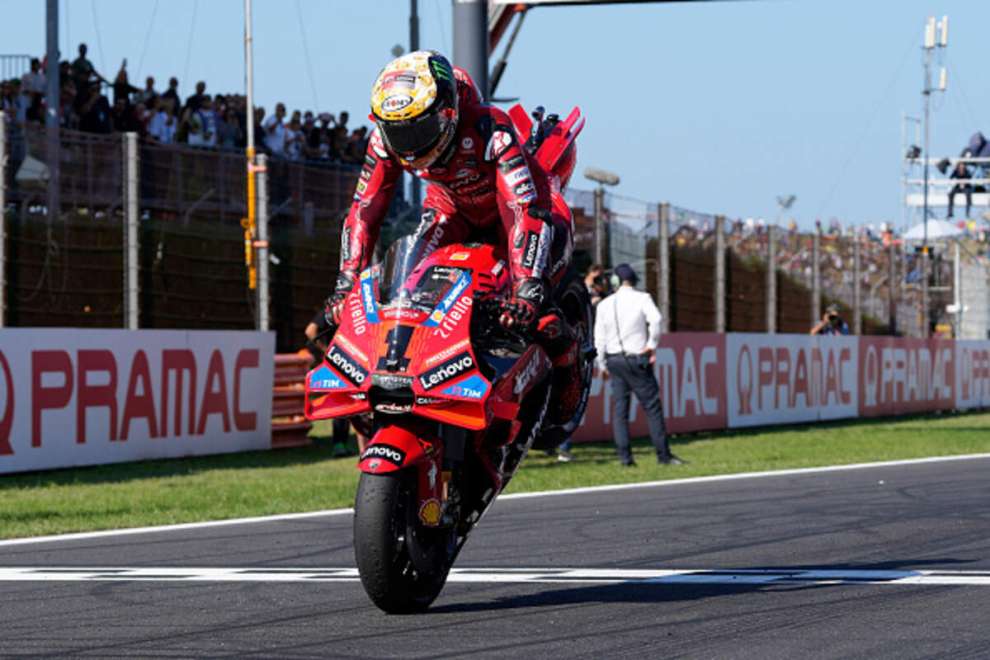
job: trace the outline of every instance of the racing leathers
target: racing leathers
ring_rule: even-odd
[[[508,324],[530,325],[547,297],[551,247],[553,243],[566,249],[555,250],[570,255],[570,221],[551,215],[550,185],[545,174],[533,166],[518,141],[507,113],[481,102],[472,82],[462,70],[454,68],[458,86],[460,116],[456,136],[448,148],[429,168],[414,171],[415,175],[428,182],[422,218],[415,234],[423,256],[446,244],[466,241],[471,234],[494,231],[506,249],[513,287]],[[336,288],[338,300],[351,289],[358,273],[368,265],[385,215],[404,168],[387,150],[377,130],[371,135],[353,201],[342,231],[340,271]],[[556,269],[566,265],[562,254]]]
[[[504,245],[512,283],[512,293],[500,320],[506,327],[531,327],[548,300],[551,283],[567,268],[572,248],[571,219],[553,210],[549,177],[534,164],[517,140],[509,115],[500,109],[482,103],[473,82],[463,70],[455,67],[460,115],[456,134],[447,150],[428,168],[413,171],[416,176],[428,182],[420,224],[415,233],[420,259],[443,245],[462,242],[479,233],[498,237],[498,244]],[[353,286],[360,271],[368,266],[385,216],[404,169],[400,161],[389,153],[377,129],[372,132],[353,200],[342,230],[339,274],[334,294],[328,302],[327,312],[338,322],[344,299]],[[557,369],[576,370],[576,345],[563,323],[549,324],[566,329],[546,344]],[[566,415],[569,399],[580,396],[564,392],[559,412]],[[564,379],[579,383],[579,377]]]

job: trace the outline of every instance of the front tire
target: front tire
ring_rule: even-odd
[[[429,573],[419,570],[410,555],[409,546],[413,536],[425,532],[419,525],[415,510],[414,491],[410,488],[406,470],[385,474],[361,473],[355,505],[354,526],[354,545],[355,557],[363,587],[374,604],[387,613],[400,614],[425,611],[436,598],[444,586],[450,565],[446,558],[439,560]]]

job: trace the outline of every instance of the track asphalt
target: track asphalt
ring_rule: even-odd
[[[498,501],[475,532],[458,561],[458,571],[427,615],[385,616],[371,605],[354,577],[350,514],[6,546],[0,546],[0,656],[369,658],[374,657],[469,657],[653,658],[658,657],[805,658],[985,658],[990,651],[990,458],[962,460]]]

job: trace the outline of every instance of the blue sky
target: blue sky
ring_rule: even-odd
[[[579,171],[590,165],[613,170],[622,176],[619,194],[733,216],[776,217],[775,195],[793,193],[799,198],[792,212],[803,226],[833,217],[856,223],[900,222],[901,112],[918,115],[921,107],[921,35],[926,15],[950,15],[949,91],[935,102],[932,154],[956,155],[974,130],[990,131],[990,86],[987,79],[986,26],[990,24],[990,2],[897,0],[760,0],[735,2],[536,8],[527,18],[498,93],[563,111],[580,104],[589,120],[580,142]],[[255,0],[255,69],[257,102],[270,108],[280,99],[293,109],[349,110],[356,119],[366,114],[369,85],[396,43],[408,44],[407,0]],[[169,75],[180,76],[182,94],[191,94],[195,80],[207,80],[209,93],[243,90],[242,0],[61,0],[61,43],[73,56],[79,40],[89,43],[91,61],[109,77],[127,56],[132,83],[151,73],[163,84]],[[44,1],[0,0],[0,52],[37,54],[44,51]],[[421,45],[451,51],[450,0],[420,0]]]

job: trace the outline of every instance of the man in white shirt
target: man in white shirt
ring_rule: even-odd
[[[161,97],[156,97],[153,102],[157,107],[149,123],[148,130],[149,135],[162,144],[172,144],[175,140],[175,135],[177,124],[172,109],[172,100]]]
[[[284,119],[286,112],[284,104],[277,103],[275,114],[264,121],[263,125],[265,145],[273,156],[285,157],[285,146],[286,132],[284,123]]]
[[[608,374],[613,404],[612,415],[614,439],[621,464],[627,466],[635,466],[630,446],[629,429],[630,395],[634,393],[647,414],[650,435],[659,464],[676,465],[685,463],[671,453],[666,435],[658,385],[653,369],[660,332],[661,315],[649,294],[635,289],[638,278],[634,270],[627,264],[621,264],[613,270],[622,283],[619,289],[599,303],[596,309],[594,333],[599,365]]]

